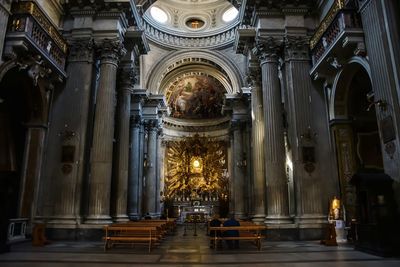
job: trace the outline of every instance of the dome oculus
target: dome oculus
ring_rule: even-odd
[[[238,13],[238,10],[234,7],[232,7],[230,8],[224,12],[222,16],[222,20],[225,22],[229,22],[233,20],[237,17]]]
[[[166,12],[161,9],[157,7],[151,7],[150,12],[150,13],[154,20],[155,20],[160,23],[166,23],[168,21],[168,17]]]

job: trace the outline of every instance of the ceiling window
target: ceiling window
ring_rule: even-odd
[[[167,13],[161,9],[157,7],[151,7],[150,12],[150,13],[154,20],[155,20],[160,23],[166,23],[168,19]]]
[[[232,7],[230,8],[224,12],[223,16],[222,17],[223,21],[225,22],[229,22],[233,20],[237,17],[238,13],[238,10],[234,7]]]

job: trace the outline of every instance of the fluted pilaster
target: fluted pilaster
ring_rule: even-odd
[[[287,85],[288,98],[289,140],[291,146],[293,169],[293,176],[295,181],[296,203],[296,221],[301,224],[320,223],[325,219],[323,213],[323,206],[324,202],[321,195],[322,190],[321,186],[320,175],[312,170],[318,163],[314,162],[307,162],[303,159],[302,150],[305,147],[315,149],[314,133],[312,133],[313,123],[319,119],[315,114],[313,116],[310,102],[312,86],[311,79],[309,75],[310,67],[310,59],[308,51],[308,38],[304,36],[286,36],[285,41],[285,70]]]
[[[265,193],[265,184],[266,186],[265,174],[265,124],[263,108],[263,101],[261,83],[260,70],[258,66],[249,67],[250,73],[251,99],[252,125],[252,130],[253,150],[252,150],[254,185],[254,194],[253,199],[254,211],[253,222],[260,224],[264,223],[266,215],[265,212],[265,202],[266,198]]]
[[[91,145],[87,143],[88,121],[91,116],[90,107],[90,101],[92,85],[94,53],[94,44],[92,38],[71,38],[69,41],[69,51],[67,71],[68,76],[75,78],[66,80],[65,90],[58,97],[63,100],[54,102],[53,113],[57,114],[61,113],[66,114],[63,120],[57,120],[52,123],[52,130],[48,138],[48,146],[46,166],[52,166],[59,163],[59,157],[54,156],[61,153],[56,147],[70,146],[74,148],[73,162],[64,162],[60,168],[55,168],[50,177],[56,175],[58,179],[56,186],[58,192],[55,196],[54,201],[54,213],[51,219],[50,223],[59,224],[76,224],[77,221],[81,221],[81,217],[83,177],[85,176],[87,155],[86,148]],[[49,168],[45,167],[45,173]]]
[[[147,120],[145,123],[148,138],[147,141],[147,158],[145,158],[145,166],[144,183],[145,193],[144,212],[147,213],[147,212],[152,216],[158,216],[157,209],[157,170],[156,166],[157,154],[157,142],[158,122],[155,118],[154,120]]]
[[[266,182],[267,208],[267,212],[266,223],[290,223],[288,204],[288,193],[287,180],[285,172],[285,150],[283,134],[282,109],[282,105],[280,87],[280,83],[278,73],[279,53],[281,48],[281,41],[271,37],[264,39],[259,39],[254,52],[259,56],[261,64],[264,118],[265,122],[265,160]]]
[[[234,213],[237,218],[245,218],[245,201],[244,178],[244,170],[245,166],[244,164],[243,149],[243,145],[242,128],[243,122],[236,120],[232,121],[233,140],[234,170],[234,175],[233,179],[234,187]]]
[[[140,188],[141,186],[139,173],[140,173],[139,166],[140,168],[140,135],[141,121],[141,117],[137,115],[131,117],[130,124],[130,138],[131,142],[130,149],[130,157],[128,189],[128,214],[131,219],[140,219]]]
[[[128,170],[129,148],[129,132],[131,97],[134,81],[134,75],[132,66],[129,64],[121,68],[119,77],[120,81],[120,86],[118,92],[118,112],[117,116],[118,120],[117,125],[117,130],[118,138],[116,160],[117,171],[115,179],[115,190],[114,194],[115,198],[114,209],[114,221],[127,221],[128,219],[127,213],[128,189]]]
[[[119,58],[126,52],[119,40],[112,40],[106,39],[96,44],[100,58],[100,76],[98,84],[94,125],[93,140],[91,159],[91,175],[89,185],[89,205],[88,210],[87,223],[110,223],[110,199],[111,177],[113,148],[114,126],[116,76]]]

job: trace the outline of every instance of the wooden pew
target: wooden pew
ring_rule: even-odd
[[[257,246],[258,250],[261,250],[261,239],[266,237],[261,234],[261,231],[266,230],[266,226],[258,225],[253,224],[255,225],[232,226],[210,227],[209,229],[210,231],[214,231],[214,236],[210,236],[210,240],[214,243],[214,248],[216,249],[217,248],[217,244],[219,240],[240,240],[253,241],[256,246]],[[235,237],[231,237],[224,236],[224,232],[229,230],[235,230],[239,231],[239,236]],[[218,237],[218,232],[221,233]]]
[[[104,227],[105,235],[103,238],[105,242],[104,247],[105,251],[110,248],[116,244],[132,244],[130,245],[139,244],[148,244],[149,252],[153,246],[160,242],[159,237],[156,226],[122,226],[110,225]]]

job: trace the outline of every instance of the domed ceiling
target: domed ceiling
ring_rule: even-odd
[[[236,8],[226,0],[158,0],[147,10],[143,18],[154,27],[170,34],[195,37],[211,35],[227,30],[238,23],[237,14],[238,12]]]

